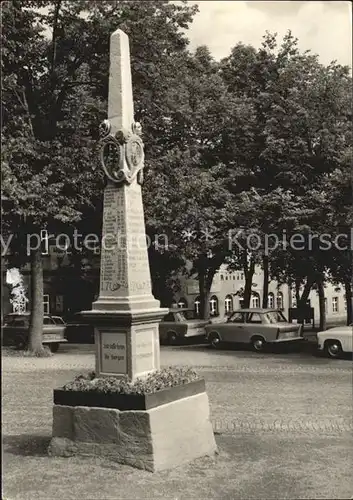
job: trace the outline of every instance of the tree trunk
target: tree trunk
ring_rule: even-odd
[[[209,265],[209,261],[207,259],[205,260],[202,259],[198,266],[199,293],[200,295],[200,314],[202,319],[208,320],[210,317],[210,293],[213,281],[214,276],[217,268],[211,267],[206,267]]]
[[[298,283],[296,280],[296,296],[297,302],[296,306],[298,309],[305,308],[308,299],[313,283],[313,281],[308,279],[306,283],[302,294],[298,300],[300,293],[298,285]],[[304,320],[300,320],[299,323],[304,324]]]
[[[302,294],[299,300],[299,304],[297,301],[297,307],[305,307],[306,304],[308,300],[309,294],[310,294],[313,283],[313,280],[309,279],[311,280],[308,279],[306,283]]]
[[[296,279],[295,282],[295,291],[296,303],[296,307],[299,307],[300,299],[300,280]]]
[[[320,315],[319,326],[320,331],[322,331],[326,330],[326,316],[325,303],[325,299],[324,282],[322,281],[318,281],[317,286],[318,284],[319,304],[319,311]]]
[[[33,251],[31,257],[31,278],[32,292],[31,315],[29,334],[29,351],[36,353],[42,351],[42,342],[43,320],[44,313],[43,296],[43,267],[41,251],[40,248]]]
[[[352,291],[352,283],[348,280],[344,282],[345,288],[345,295],[347,306],[347,325],[350,325],[353,321],[353,307],[352,298],[353,300]]]
[[[268,299],[269,279],[269,259],[268,255],[264,255],[263,258],[263,271],[264,275],[263,282],[263,294],[262,307],[267,309],[268,305]]]
[[[210,307],[209,303],[210,295],[210,290],[207,286],[207,272],[200,264],[198,275],[199,284],[200,306],[200,317],[205,320],[209,319],[210,315]]]
[[[290,279],[287,284],[288,290],[288,308],[292,308],[293,306],[293,298],[292,293],[293,287],[293,283]]]
[[[244,308],[248,308],[250,307],[250,303],[252,292],[252,288],[253,276],[255,268],[255,260],[251,257],[249,266],[246,260],[246,265],[244,265],[245,284],[244,291]]]

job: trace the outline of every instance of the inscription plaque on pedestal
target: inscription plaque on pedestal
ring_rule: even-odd
[[[105,374],[117,375],[127,374],[127,337],[126,332],[106,331],[99,331],[100,365],[100,371]]]
[[[148,329],[140,330],[135,333],[135,358],[136,368],[137,372],[141,373],[150,371],[154,369],[154,332],[152,328]]]

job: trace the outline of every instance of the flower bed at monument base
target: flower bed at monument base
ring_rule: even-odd
[[[60,389],[54,389],[54,404],[68,406],[86,406],[100,408],[112,408],[123,411],[130,410],[148,410],[184,398],[205,392],[205,381],[198,376],[196,372],[188,368],[180,368],[170,367],[154,372],[144,379],[138,379],[132,383],[127,378],[119,379],[112,377],[105,377],[95,378],[94,373],[84,376],[80,376]]]

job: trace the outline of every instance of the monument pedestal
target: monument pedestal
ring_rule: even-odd
[[[209,414],[209,403],[206,391],[146,410],[137,410],[121,411],[116,409],[76,406],[55,405],[53,413],[53,436],[49,449],[49,455],[62,457],[79,456],[101,456],[113,461],[153,472],[171,468],[187,463],[202,456],[213,455],[217,450]]]
[[[82,314],[85,319],[93,324],[95,332],[96,364],[95,371],[96,377],[105,376],[114,376],[120,378],[128,376],[131,381],[144,377],[160,368],[159,322],[167,312],[164,308],[155,310],[146,310],[142,312],[130,313],[115,311],[86,311]]]

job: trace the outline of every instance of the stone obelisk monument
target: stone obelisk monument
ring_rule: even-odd
[[[158,323],[168,311],[160,308],[160,304],[152,295],[141,188],[143,180],[144,152],[140,124],[134,121],[134,113],[128,36],[120,30],[116,30],[111,36],[108,111],[108,118],[100,126],[101,145],[100,158],[106,177],[106,186],[104,192],[103,222],[99,297],[92,307],[92,311],[87,311],[83,314],[95,325],[96,361],[96,374],[122,377],[128,375],[132,380],[139,376],[144,376],[160,367]]]
[[[104,193],[103,227],[100,282],[100,294],[91,311],[81,313],[95,325],[96,361],[96,378],[107,376],[123,377],[127,375],[132,381],[159,369],[159,340],[158,323],[167,312],[152,295],[141,191],[144,158],[140,127],[134,120],[128,37],[118,29],[111,37],[111,51],[108,118],[101,126],[101,159],[107,182]],[[107,457],[117,462],[152,471],[175,467],[205,455],[213,455],[216,447],[210,416],[209,403],[204,379],[141,395],[109,394],[99,391],[54,390],[53,423],[53,435],[48,451],[53,456],[91,455]]]

